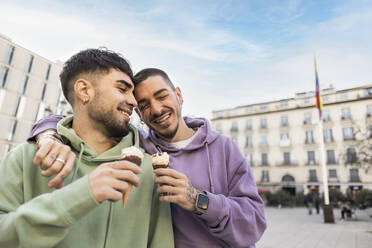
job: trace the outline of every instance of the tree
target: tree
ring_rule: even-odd
[[[350,138],[354,141],[352,146],[347,148],[345,152],[341,154],[343,163],[346,165],[353,165],[360,168],[365,170],[366,174],[372,167],[372,115],[368,113],[366,118],[364,124],[357,124],[354,120],[352,123],[353,133],[353,137]]]

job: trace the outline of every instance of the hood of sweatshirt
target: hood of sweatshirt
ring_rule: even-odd
[[[149,132],[148,137],[151,141],[156,147],[158,151],[162,151],[175,154],[184,152],[185,151],[190,151],[199,149],[204,146],[212,144],[217,138],[219,134],[211,129],[209,122],[204,118],[195,118],[183,117],[188,127],[193,128],[193,129],[198,128],[196,135],[190,144],[188,144],[185,148],[179,149],[174,147],[169,143],[158,138],[155,133],[151,128]]]
[[[103,162],[117,160],[121,160],[121,149],[131,146],[135,146],[143,152],[143,149],[139,147],[139,137],[137,129],[133,125],[129,124],[129,133],[118,142],[115,146],[101,154],[99,154],[77,135],[75,131],[72,127],[73,117],[71,116],[65,118],[58,122],[57,127],[57,131],[59,135],[63,138],[65,142],[72,146],[70,147],[78,152],[79,156],[78,160],[84,160],[88,162]]]

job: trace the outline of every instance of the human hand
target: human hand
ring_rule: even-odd
[[[138,174],[142,173],[142,169],[135,164],[125,160],[119,161],[104,163],[99,166],[89,174],[88,179],[91,190],[97,202],[101,203],[106,200],[116,201],[120,200],[127,190],[130,184],[135,185],[137,188],[140,184]]]
[[[168,202],[177,204],[181,207],[187,210],[191,211],[195,211],[195,204],[197,195],[197,191],[192,185],[190,181],[187,176],[173,169],[167,168],[160,168],[153,171],[157,176],[154,181],[156,184],[160,184],[157,190],[158,193],[161,194],[159,198],[160,201]],[[165,194],[169,192],[171,194]]]
[[[48,130],[43,133],[39,134],[37,138],[38,150],[35,156],[33,161],[35,165],[40,166],[42,172],[41,174],[46,177],[49,177],[53,175],[57,175],[48,183],[48,188],[62,188],[63,180],[69,175],[72,170],[76,156],[71,150],[69,146],[65,145],[51,134],[55,131]]]

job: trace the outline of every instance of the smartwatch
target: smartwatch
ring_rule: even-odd
[[[196,198],[195,207],[194,213],[198,215],[202,215],[203,214],[207,211],[209,202],[209,198],[207,194],[207,192],[203,191],[198,193]]]

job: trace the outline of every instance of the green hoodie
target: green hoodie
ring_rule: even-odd
[[[169,205],[158,200],[153,180],[151,161],[149,154],[145,154],[141,167],[140,186],[133,188],[125,209],[120,201],[116,202],[104,201],[101,205],[94,199],[88,183],[88,174],[104,162],[120,160],[121,156],[121,149],[133,145],[139,147],[138,131],[129,124],[130,132],[117,145],[100,155],[79,138],[71,127],[73,118],[69,117],[60,121],[57,128],[58,132],[69,144],[77,156],[74,170],[65,180],[64,186],[58,190],[48,188],[47,184],[50,179],[42,176],[40,168],[32,163],[36,150],[36,145],[28,143],[19,146],[7,154],[0,167],[0,247],[25,247],[29,248],[56,247],[80,248],[109,247],[129,247],[133,248],[150,247],[168,248],[174,246]]]

